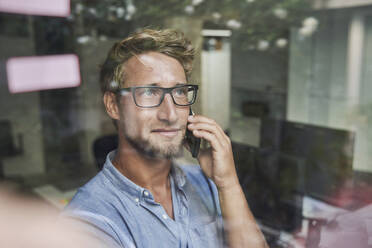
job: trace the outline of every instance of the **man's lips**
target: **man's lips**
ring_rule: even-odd
[[[170,128],[166,128],[164,129],[155,129],[151,131],[154,133],[159,134],[166,137],[175,137],[181,129],[176,128],[168,129]]]

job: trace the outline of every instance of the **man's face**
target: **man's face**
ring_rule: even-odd
[[[163,101],[160,106],[151,108],[143,108],[136,106],[132,94],[129,92],[120,98],[119,107],[120,111],[119,132],[131,144],[138,150],[150,156],[160,158],[170,158],[180,154],[185,133],[189,108],[188,106],[178,106],[174,104],[170,94],[166,94]],[[183,67],[176,59],[157,52],[150,52],[130,58],[124,65],[124,74],[125,82],[124,87],[143,86],[148,86],[153,85],[163,87],[172,87],[178,84],[187,84],[185,73]]]

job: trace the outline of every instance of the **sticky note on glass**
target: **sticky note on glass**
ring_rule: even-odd
[[[23,14],[33,15],[52,16],[66,17],[70,15],[70,0],[0,0],[0,11],[5,12]]]
[[[80,72],[79,60],[77,56],[73,54],[67,54],[65,55],[39,56],[29,57],[14,57],[7,60],[6,67],[9,91],[12,93],[18,93],[51,89],[76,87],[80,85],[81,81]]]

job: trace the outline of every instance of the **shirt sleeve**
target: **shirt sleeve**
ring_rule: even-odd
[[[87,211],[83,211],[79,210],[74,212],[66,212],[62,213],[60,219],[61,223],[69,227],[74,229],[74,231],[86,239],[94,243],[94,248],[115,248],[120,247],[131,248],[136,247],[131,239],[122,235],[119,237],[115,230],[114,224],[109,220],[103,216],[96,214],[91,213]]]

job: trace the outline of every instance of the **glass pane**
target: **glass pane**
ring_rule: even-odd
[[[252,212],[271,247],[346,247],[371,246],[362,242],[371,238],[370,224],[357,218],[370,218],[372,199],[372,0],[341,1],[305,0],[238,0],[230,1],[208,0],[150,0],[144,1],[122,0],[53,0],[39,0],[17,1],[0,2],[0,186],[3,182],[60,210],[70,201],[79,188],[100,173],[110,152],[125,144],[141,155],[154,158],[162,152],[174,155],[171,163],[183,165],[198,165],[201,161],[194,158],[183,146],[188,108],[174,105],[176,115],[157,115],[159,108],[140,108],[128,97],[135,111],[121,120],[112,119],[104,103],[104,80],[116,89],[120,85],[112,79],[119,75],[125,79],[135,77],[152,85],[163,87],[176,87],[178,82],[199,82],[198,97],[192,87],[178,87],[172,91],[173,100],[179,105],[187,105],[196,100],[191,107],[194,113],[214,120],[229,137],[238,178]],[[99,65],[103,65],[112,46],[137,31],[149,26],[181,30],[195,48],[195,54],[175,42],[174,37],[152,39],[118,48],[113,55],[118,57],[107,65],[121,65],[114,70],[117,74],[105,78]],[[144,107],[158,106],[164,93],[160,88],[136,88],[134,96],[137,104]],[[148,53],[160,42],[161,46],[154,50],[172,59],[172,65],[163,70],[152,70],[152,62],[141,58],[141,54]],[[124,70],[126,59],[141,60],[140,67]],[[349,217],[360,232],[351,234],[346,223]],[[336,232],[330,223],[339,223],[340,232]],[[186,49],[187,53],[183,59],[175,58]],[[212,145],[203,139],[201,149]],[[345,245],[354,240],[356,234],[359,238],[350,246]],[[163,47],[165,41],[171,41],[169,47]],[[122,90],[123,96],[132,92]],[[123,104],[117,96],[116,104]],[[118,141],[128,137],[127,143]]]

